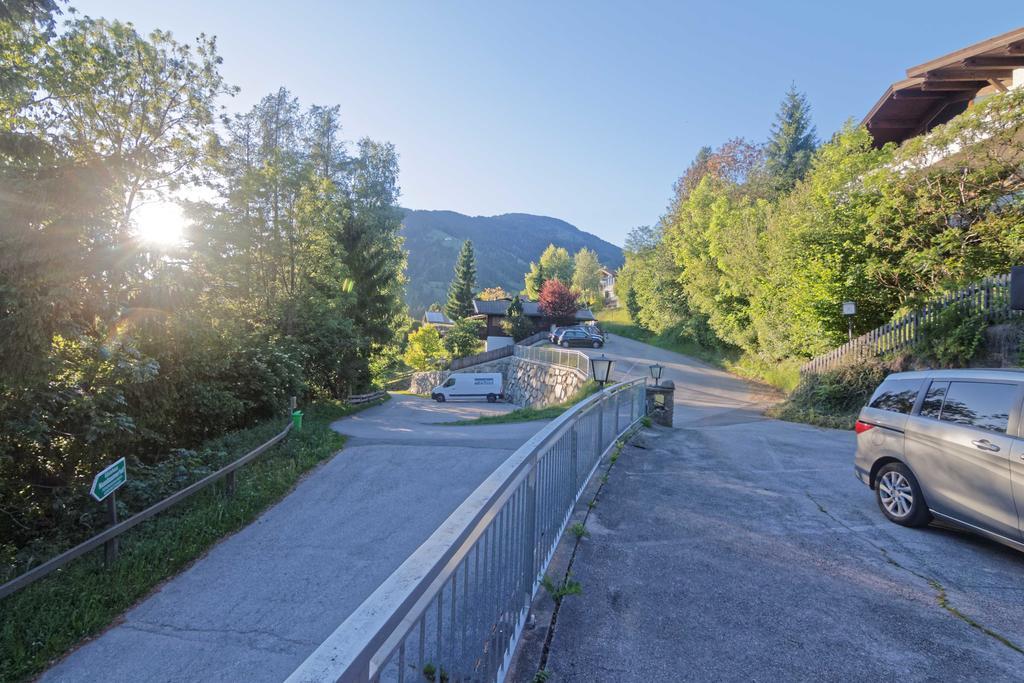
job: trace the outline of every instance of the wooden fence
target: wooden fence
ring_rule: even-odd
[[[460,358],[456,358],[451,361],[450,368],[452,371],[506,357],[511,356],[513,352],[513,345],[510,345],[473,355]]]
[[[359,405],[375,401],[380,399],[387,395],[387,391],[383,390],[379,390],[370,393],[358,395],[350,395],[346,403],[349,405]]]
[[[853,359],[884,355],[911,348],[922,340],[927,325],[935,320],[941,311],[955,306],[965,315],[981,315],[988,323],[997,323],[1007,320],[1015,313],[1010,306],[1010,274],[1005,274],[987,278],[958,291],[949,293],[928,303],[920,309],[858,337],[835,349],[812,359],[801,367],[801,373],[813,373],[829,370]]]
[[[470,356],[452,359],[449,369],[453,371],[459,370],[463,368],[488,362],[513,355],[515,345],[527,346],[535,344],[542,341],[547,340],[549,332],[545,330],[536,333],[518,342]]]

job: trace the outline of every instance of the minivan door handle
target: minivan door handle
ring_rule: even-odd
[[[999,452],[1001,448],[997,445],[992,443],[986,439],[985,439],[971,441],[973,445],[980,449],[992,452]]]

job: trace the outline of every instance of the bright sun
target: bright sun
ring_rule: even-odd
[[[181,245],[184,241],[184,232],[186,221],[181,208],[178,204],[167,202],[156,202],[140,206],[134,213],[133,218],[136,228],[136,233],[142,242],[155,246],[162,246],[167,247]]]

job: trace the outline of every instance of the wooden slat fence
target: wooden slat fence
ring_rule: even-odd
[[[941,311],[953,306],[957,307],[966,315],[980,314],[988,323],[998,323],[1009,319],[1014,313],[1010,307],[1010,274],[1005,274],[986,278],[961,290],[948,293],[928,303],[920,309],[858,337],[839,347],[810,360],[800,368],[801,373],[814,373],[829,370],[853,359],[884,355],[911,348],[922,340],[926,325],[934,321]]]
[[[451,361],[450,369],[454,371],[473,365],[475,365],[510,356],[514,353],[512,344],[470,356],[460,358],[456,358]]]

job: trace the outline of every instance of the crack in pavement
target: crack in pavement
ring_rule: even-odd
[[[936,603],[948,613],[984,634],[996,640],[1005,646],[1024,656],[1024,649],[1001,634],[985,626],[961,611],[950,602],[946,588],[939,580],[921,573],[900,563],[891,556],[887,549],[877,544],[831,513],[816,499],[809,492],[805,491],[807,498],[813,502],[823,514],[848,531],[856,538],[879,552],[887,563],[920,579],[928,584],[935,593]]]
[[[186,641],[193,640],[186,637],[185,634],[193,633],[198,635],[216,633],[233,634],[241,636],[259,636],[285,644],[306,648],[318,646],[319,642],[297,639],[290,639],[265,630],[257,629],[200,628],[183,626],[138,620],[123,623],[124,627],[141,632],[162,635]],[[247,645],[256,649],[280,653],[293,653],[293,648],[276,648],[268,646],[262,646],[248,640]]]

